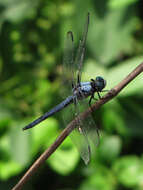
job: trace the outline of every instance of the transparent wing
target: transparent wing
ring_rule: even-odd
[[[90,147],[86,132],[88,132],[82,127],[84,126],[82,122],[82,121],[79,120],[77,125],[75,129],[74,129],[70,135],[70,137],[72,141],[75,145],[80,154],[82,159],[84,160],[85,164],[89,164],[88,163],[90,160]],[[72,104],[67,107],[67,109],[63,110],[63,116],[64,124],[66,125],[71,121],[78,115],[79,115],[80,111],[81,111],[79,107],[78,102],[77,103],[73,104]]]
[[[81,80],[82,69],[84,56],[85,50],[85,45],[88,31],[89,21],[89,12],[86,19],[86,21],[82,37],[79,43],[79,45],[76,53],[76,57],[74,59],[74,41],[73,34],[71,31],[67,32],[67,34],[64,47],[64,51],[63,66],[63,78],[64,84],[67,90],[67,95],[68,93],[68,89],[71,93],[73,85],[74,86],[76,86],[77,82],[80,82]]]
[[[98,128],[97,128],[94,120],[93,119],[92,115],[89,115],[86,119],[82,121],[78,121],[79,125],[78,124],[76,128],[71,135],[71,137],[74,143],[78,149],[82,158],[86,164],[90,161],[91,153],[92,152],[94,151],[96,147],[99,143],[99,135]],[[76,110],[77,113],[80,113],[84,111],[89,107],[88,103],[89,102],[85,99],[82,100],[77,102],[77,104],[75,108],[79,110]]]
[[[85,120],[78,120],[78,123],[75,129],[74,129],[70,135],[70,137],[72,141],[75,145],[80,154],[82,159],[84,160],[85,164],[88,164],[90,160],[91,156],[91,153],[95,151],[96,148],[99,143],[99,134],[98,129],[92,116],[93,115],[89,115]],[[69,106],[64,110],[63,111],[63,118],[66,125],[70,122],[67,121],[70,121],[82,112],[86,110],[89,107],[87,99],[82,99],[84,100],[78,101],[76,103]]]
[[[63,65],[62,69],[63,73],[63,80],[64,86],[66,90],[66,96],[68,95],[70,95],[68,94],[72,92],[72,84],[73,86],[75,85],[75,81],[76,79],[74,73],[75,73],[74,56],[74,41],[73,34],[70,30],[68,33],[67,31],[67,35],[65,41],[64,50]]]
[[[77,67],[76,71],[77,71],[76,77],[78,81],[76,82],[80,82],[81,80],[81,76],[83,67],[83,63],[85,51],[85,47],[87,36],[89,24],[89,12],[86,19],[86,22],[84,28],[83,34],[81,39],[79,43],[79,45],[76,56],[75,60],[75,64]]]
[[[79,132],[79,127],[82,125],[78,125],[76,129],[73,130],[70,136],[72,141],[75,145],[76,146],[78,151],[79,151],[81,158],[84,160],[85,164],[88,164],[90,160],[91,155],[91,151],[90,146],[88,141],[87,136],[84,130],[81,131],[83,132]]]
[[[87,137],[87,133],[86,133],[87,131],[83,128],[84,124],[83,121],[79,120],[78,120],[76,128],[73,130],[70,136],[73,142],[76,146],[80,154],[82,159],[84,160],[85,164],[88,164],[90,160],[91,154],[91,152],[89,142]],[[79,115],[81,111],[82,111],[80,106],[79,101],[77,101],[73,104],[73,108],[75,111],[75,117]]]

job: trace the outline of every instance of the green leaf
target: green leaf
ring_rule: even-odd
[[[121,139],[117,136],[114,135],[110,136],[102,136],[104,137],[101,141],[98,152],[99,152],[99,160],[100,158],[106,162],[110,163],[114,161],[119,155],[121,151],[122,144]]]
[[[109,89],[112,88],[120,82],[132,71],[142,62],[143,58],[142,56],[138,57],[135,57],[126,61],[119,63],[114,67],[110,69],[107,75],[107,85]],[[131,95],[140,94],[142,93],[142,76],[141,74],[135,78],[132,82],[120,92],[118,96],[127,96]]]
[[[108,4],[110,8],[120,8],[131,5],[132,4],[138,1],[136,0],[109,0],[109,3]]]
[[[56,138],[58,131],[58,124],[56,120],[52,118],[48,118],[48,119],[40,123],[39,125],[32,129],[32,150],[33,154],[34,154],[41,149],[42,146],[42,150],[48,149],[46,148],[50,145],[51,145],[52,142],[54,138]]]
[[[97,166],[98,165],[94,166],[96,168],[93,168],[94,172],[95,173],[89,176],[89,177],[84,180],[83,181],[83,182],[80,187],[79,190],[96,190],[94,189],[101,190],[115,190],[116,188],[115,189],[116,185],[116,182],[114,176],[111,171],[104,166],[103,165]]]
[[[76,149],[73,145],[70,139],[71,138],[66,138],[62,144],[52,155],[47,161],[47,163],[49,163],[52,168],[53,169],[57,172],[62,175],[67,175],[72,172],[75,168],[79,159],[79,154]]]
[[[14,0],[12,1],[7,0],[4,2],[0,2],[0,4],[6,5],[5,6],[5,8],[1,15],[3,20],[7,20],[11,21],[16,22],[23,20],[25,18],[26,18],[30,17],[34,15],[34,8],[37,3],[37,1],[33,2],[35,3],[30,3],[30,2],[26,0],[26,1],[23,0],[18,2]]]
[[[124,111],[125,111],[121,106],[119,102],[118,103],[117,99],[114,99],[107,104],[105,104],[103,113],[102,114],[102,119],[104,128],[108,133],[112,133],[116,131],[116,133],[117,131],[120,135],[125,136],[129,133],[128,127],[127,129],[126,124],[124,116]]]
[[[98,9],[95,16],[92,16],[90,24],[89,32],[88,37],[88,47],[94,58],[100,63],[106,64],[111,64],[115,59],[119,58],[121,54],[125,53],[129,53],[134,50],[132,44],[132,34],[135,30],[136,28],[137,22],[134,18],[134,9],[128,7],[128,9],[122,8],[115,10],[108,10],[102,11],[102,15],[98,15]],[[126,16],[126,15],[128,11],[128,16]],[[103,6],[102,3],[101,6]]]
[[[142,183],[143,179],[143,164],[142,160],[141,160],[136,156],[125,156],[121,158],[117,160],[116,160],[113,166],[113,169],[120,183],[125,186],[129,188],[134,187],[138,185],[138,186]]]
[[[9,134],[9,150],[11,157],[11,159],[18,163],[22,165],[26,164],[29,160],[31,155],[31,150],[29,145],[30,145],[32,141],[31,139],[31,135],[25,131],[21,130],[23,129],[21,128],[25,126],[25,122],[21,122],[17,121],[18,122],[13,122],[13,124],[10,130],[8,136]]]
[[[5,162],[0,161],[0,177],[2,180],[6,180],[11,177],[17,175],[22,169],[21,165],[16,162],[8,160]]]

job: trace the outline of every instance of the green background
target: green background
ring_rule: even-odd
[[[61,131],[61,113],[57,114],[43,122],[38,126],[28,131],[21,131],[23,127],[37,117],[47,111],[62,100],[59,90],[61,89],[61,71],[64,41],[67,31],[71,30],[74,34],[76,45],[80,38],[88,11],[90,14],[90,23],[86,47],[86,53],[84,63],[84,69],[87,78],[94,78],[99,75],[103,76],[107,81],[107,90],[113,87],[117,84],[139,64],[143,61],[143,6],[142,1],[136,0],[91,0],[87,1],[77,0],[70,1],[58,0],[0,0],[0,189],[4,190],[10,189],[14,186],[40,154],[52,144]],[[92,157],[90,164],[85,166],[69,137],[64,142],[37,172],[23,188],[29,190],[49,189],[54,190],[143,190],[143,75],[141,74],[133,81],[115,98],[100,109],[96,111],[95,118],[101,134],[100,143]]]

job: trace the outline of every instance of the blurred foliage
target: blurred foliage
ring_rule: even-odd
[[[61,83],[61,71],[64,39],[67,31],[72,30],[77,44],[81,35],[87,12],[90,12],[90,23],[86,48],[86,53],[84,67],[84,79],[86,80],[99,75],[103,76],[107,81],[107,90],[113,87],[119,82],[143,60],[143,10],[141,1],[137,0],[94,0],[87,1],[75,0],[77,1],[41,0],[0,0],[0,91],[0,189],[10,189],[19,179],[18,175],[22,176],[24,172],[32,163],[46,148],[52,144],[60,132],[61,118],[61,112],[43,122],[37,127],[31,130],[24,132],[20,129],[40,115],[47,111],[62,100],[59,90]],[[83,161],[79,162],[80,157],[71,141],[68,137],[64,142],[48,160],[44,167],[47,169],[41,171],[36,178],[27,185],[25,189],[42,189],[44,185],[51,189],[68,189],[91,190],[143,190],[143,156],[142,152],[143,142],[143,103],[142,99],[143,95],[143,78],[141,74],[124,89],[118,96],[108,103],[95,113],[95,119],[100,129],[101,137],[100,144],[93,155],[89,166],[84,166]]]

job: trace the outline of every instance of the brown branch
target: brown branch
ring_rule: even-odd
[[[117,85],[108,92],[104,97],[99,100],[84,112],[82,113],[71,122],[70,123],[62,132],[60,135],[50,147],[38,158],[28,170],[25,174],[20,180],[13,188],[12,190],[20,190],[29,179],[36,171],[46,160],[60,145],[64,140],[72,131],[75,128],[77,119],[84,120],[90,113],[99,108],[104,104],[114,97],[129,83],[142,72],[143,72],[143,63],[142,63],[136,67],[130,74]]]

